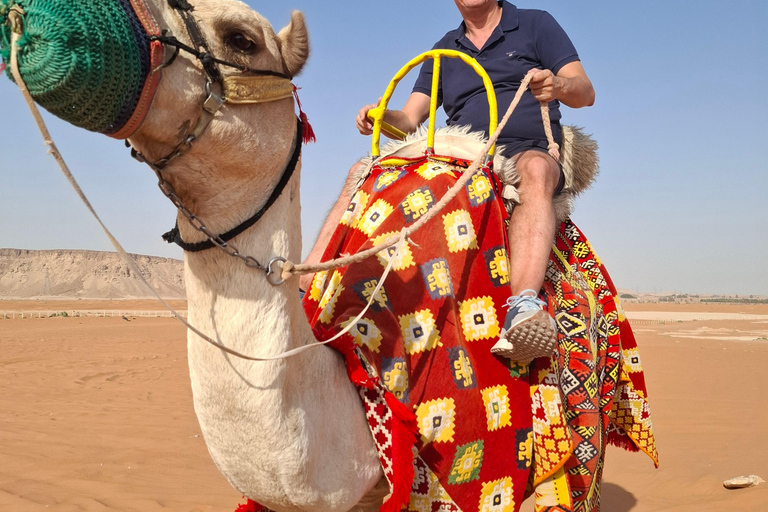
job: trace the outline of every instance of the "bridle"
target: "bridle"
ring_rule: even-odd
[[[274,267],[285,262],[285,258],[275,256],[265,265],[250,256],[242,255],[229,241],[255,224],[277,200],[295,171],[300,157],[302,140],[308,126],[303,111],[297,121],[297,129],[294,137],[293,150],[278,183],[263,207],[247,220],[223,234],[215,234],[193,213],[185,206],[171,185],[163,176],[162,171],[171,162],[187,154],[206,130],[216,114],[226,103],[237,104],[250,104],[277,101],[295,96],[298,100],[291,76],[277,71],[255,69],[217,58],[212,54],[203,32],[192,14],[194,7],[185,0],[167,0],[169,6],[178,13],[184,23],[191,46],[180,41],[167,30],[149,36],[150,42],[174,48],[170,58],[158,66],[157,71],[173,64],[180,51],[190,54],[200,62],[206,76],[205,95],[200,115],[195,125],[175,148],[159,160],[152,162],[130,145],[126,136],[126,145],[131,148],[131,155],[139,161],[148,165],[157,174],[159,188],[196,230],[204,234],[207,240],[196,243],[183,242],[177,225],[162,237],[169,243],[175,243],[187,252],[197,252],[217,247],[231,256],[242,260],[246,266],[265,272],[269,283],[277,286],[285,282]],[[237,69],[247,74],[224,77],[220,70],[220,66]],[[221,91],[220,95],[216,93],[216,85]]]

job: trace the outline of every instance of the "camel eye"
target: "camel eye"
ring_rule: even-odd
[[[256,44],[241,33],[233,33],[226,38],[226,44],[229,46],[242,53],[249,54],[253,53],[256,48]]]

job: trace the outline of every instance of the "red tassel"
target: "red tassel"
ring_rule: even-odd
[[[303,112],[301,103],[298,96],[298,92],[299,88],[293,84],[293,93],[300,112],[300,119],[302,123],[303,128],[302,139],[303,145],[312,142],[316,142],[316,137],[313,129],[307,118],[306,114]]]
[[[391,392],[385,392],[385,399],[388,406],[393,413],[392,430],[393,479],[391,493],[388,499],[380,507],[379,512],[400,512],[409,502],[414,476],[414,462],[413,448],[417,441],[418,429],[416,415],[398,400]]]
[[[235,512],[260,512],[264,508],[259,505],[253,501],[248,498],[246,504],[239,505]]]
[[[3,62],[4,63],[0,63],[0,73],[4,72],[6,68],[6,64]]]

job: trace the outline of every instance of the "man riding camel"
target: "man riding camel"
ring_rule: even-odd
[[[549,102],[551,124],[555,142],[562,145],[560,102],[572,108],[592,106],[595,93],[570,39],[551,15],[544,11],[521,9],[504,0],[454,0],[464,20],[458,28],[447,33],[433,48],[460,51],[478,60],[493,81],[501,117],[527,73],[532,73],[530,92],[524,95],[511,122],[504,128],[498,140],[504,155],[513,159],[520,179],[518,189],[520,200],[511,217],[508,231],[510,258],[509,274],[512,294],[501,337],[491,351],[509,358],[516,343],[526,345],[533,337],[552,340],[555,335],[554,320],[543,310],[544,302],[537,298],[542,286],[557,224],[552,198],[564,187],[564,177],[561,165],[548,154],[548,145],[540,115],[540,102]],[[480,78],[458,60],[445,59],[441,75],[438,100],[448,116],[447,125],[470,125],[473,131],[488,131],[489,119],[485,89]],[[432,76],[432,66],[424,65],[408,100],[401,111],[388,110],[383,117],[385,122],[407,133],[413,133],[429,117]],[[352,171],[345,188],[330,214],[307,261],[318,261],[354,191],[355,181]],[[377,104],[369,104],[360,110],[356,119],[357,129],[364,135],[371,135],[373,126],[366,114]],[[303,290],[309,285],[311,275],[302,280]]]

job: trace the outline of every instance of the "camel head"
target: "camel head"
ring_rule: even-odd
[[[187,155],[167,164],[170,182],[183,167],[186,177],[178,186],[180,194],[188,194],[202,181],[209,181],[217,171],[223,187],[237,188],[236,182],[252,171],[254,160],[279,168],[295,130],[294,101],[285,91],[307,61],[309,50],[308,36],[302,13],[294,12],[290,23],[277,34],[265,18],[237,0],[88,0],[0,0],[0,49],[4,62],[10,64],[10,53],[12,10],[22,11],[23,24],[18,57],[21,74],[36,101],[52,113],[77,126],[127,140],[150,162],[157,162],[178,147],[199,127],[201,116],[211,118]],[[237,104],[226,102],[210,116],[203,112],[204,104],[210,105],[210,94],[219,99],[226,96],[226,80],[255,76],[259,72],[272,73],[261,78],[276,79],[276,74],[286,77],[279,86],[284,92],[278,101]],[[198,57],[183,48],[197,49],[231,65],[216,63],[209,65],[221,80],[213,80]],[[265,86],[249,83],[246,88],[257,89],[275,87],[274,82]],[[261,177],[268,183],[272,181],[267,175]],[[181,44],[173,46],[173,37]]]

